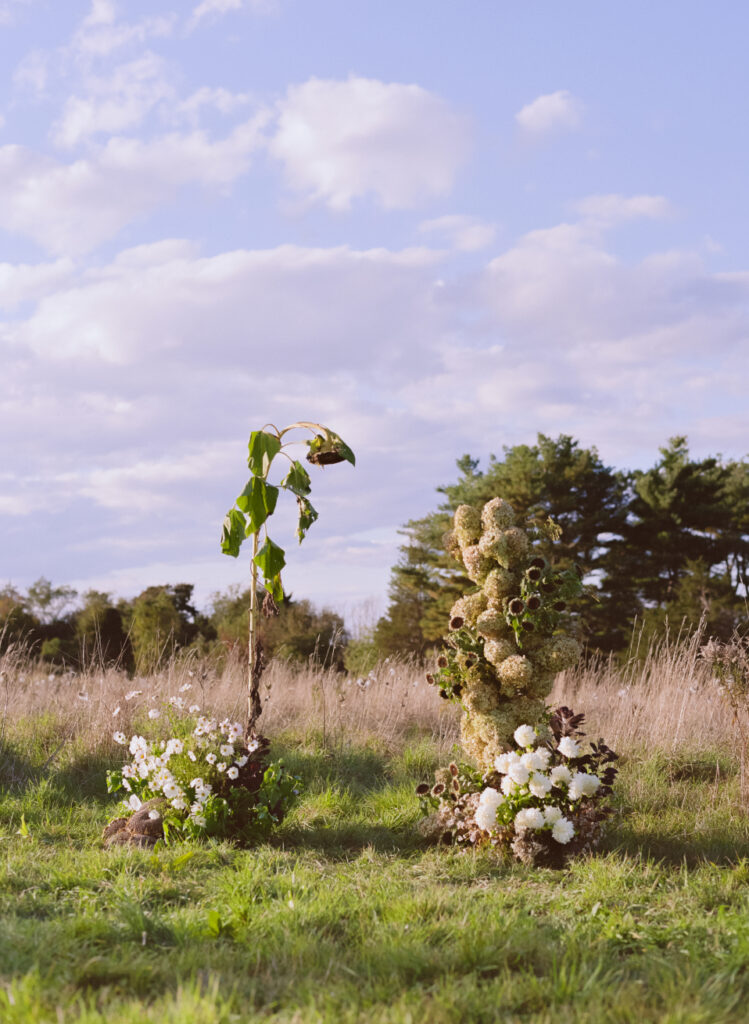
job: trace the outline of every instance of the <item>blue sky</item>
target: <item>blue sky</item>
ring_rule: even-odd
[[[321,0],[119,0],[0,0],[0,578],[24,587],[39,576],[130,596],[150,583],[194,581],[199,598],[246,578],[247,564],[221,557],[216,539],[223,514],[245,482],[248,432],[266,421],[321,420],[340,432],[357,451],[358,465],[320,473],[312,486],[321,515],[301,550],[293,547],[290,509],[280,515],[277,539],[289,547],[288,585],[296,594],[346,610],[370,598],[382,605],[402,523],[435,507],[434,488],[455,478],[454,460],[467,450],[477,457],[547,434],[570,433],[615,466],[646,466],[671,434],[686,433],[695,454],[746,455],[749,262],[744,195],[748,146],[746,45],[749,9],[742,3],[446,2],[325,2]]]

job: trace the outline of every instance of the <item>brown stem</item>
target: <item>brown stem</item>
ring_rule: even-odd
[[[259,682],[263,667],[262,650],[257,635],[257,566],[254,560],[258,550],[258,535],[256,532],[253,536],[251,571],[251,587],[249,617],[248,672],[248,725],[247,730],[248,740],[253,738],[258,720],[262,709],[259,693]]]

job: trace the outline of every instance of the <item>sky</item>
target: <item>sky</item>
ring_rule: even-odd
[[[432,511],[464,452],[481,459],[544,434],[569,434],[617,468],[648,467],[670,436],[687,434],[693,454],[744,458],[749,450],[749,241],[745,193],[749,159],[747,39],[749,6],[741,1],[462,0],[0,0],[0,580],[24,588],[39,577],[129,598],[151,584],[192,582],[203,607],[213,592],[248,582],[248,557],[229,559],[218,548],[222,517],[246,484],[248,434],[267,422],[320,421],[339,433],[356,452],[358,464],[312,469],[312,500],[321,514],[301,548],[293,540],[293,505],[280,502],[272,537],[287,549],[286,589],[352,616],[362,607],[383,609],[404,522]]]

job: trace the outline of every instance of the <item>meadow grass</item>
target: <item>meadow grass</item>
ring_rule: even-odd
[[[735,738],[718,705],[700,717],[681,707],[682,687],[671,695],[670,726],[631,722],[652,681],[642,676],[643,693],[623,713],[622,678],[601,676],[598,692],[586,674],[559,680],[557,697],[588,711],[608,740],[618,720],[623,758],[613,820],[600,853],[560,871],[526,869],[494,854],[432,847],[418,832],[419,808],[413,788],[450,755],[457,736],[455,714],[438,703],[412,664],[381,665],[367,684],[276,667],[264,723],[278,755],[305,780],[302,798],[271,841],[246,851],[224,843],[179,845],[148,851],[101,847],[99,835],[115,800],[105,792],[104,772],[117,754],[109,734],[142,698],[123,699],[132,682],[101,673],[65,682],[6,664],[6,683],[18,699],[7,704],[0,750],[0,904],[0,1022],[11,1024],[74,1022],[212,1024],[234,1021],[323,1022],[391,1022],[418,1024],[465,1021],[715,1024],[746,1021],[749,991],[749,829]],[[230,711],[231,679],[203,678],[205,702]],[[172,677],[144,681],[163,696],[199,669],[172,665]],[[696,660],[686,681],[707,701],[710,684]],[[665,682],[684,684],[685,660]],[[88,694],[69,709],[64,695]],[[599,687],[612,690],[607,713]],[[673,723],[682,720],[681,733],[673,743]]]

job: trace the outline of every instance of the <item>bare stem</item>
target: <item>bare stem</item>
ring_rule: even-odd
[[[253,691],[256,680],[256,669],[257,649],[256,644],[257,622],[257,581],[258,569],[254,560],[258,550],[258,536],[257,532],[253,534],[252,543],[251,584],[249,620],[248,671],[248,729],[250,730],[254,727],[253,704]]]

